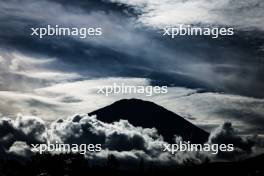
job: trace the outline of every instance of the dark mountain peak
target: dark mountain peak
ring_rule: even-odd
[[[134,111],[134,113],[141,113],[139,114],[146,113],[152,113],[157,111],[161,111],[173,113],[163,107],[152,102],[139,99],[131,98],[133,99],[122,99],[118,101],[115,102],[109,106],[105,107],[105,109],[110,108],[108,109],[118,108],[122,107],[126,109],[126,110],[133,111],[132,107],[133,108],[137,108],[139,110],[145,110],[143,111]],[[150,110],[152,111],[147,111]]]
[[[173,112],[168,110],[163,107],[152,102],[138,99],[122,99],[110,105],[92,112],[87,115],[96,115],[99,120],[110,123],[122,119],[128,120],[132,124],[135,126],[140,126],[146,128],[150,128],[155,127],[158,131],[164,138],[167,142],[174,142],[173,139],[174,135],[181,136],[185,141],[189,141],[193,143],[203,143],[207,141],[209,134],[186,120],[182,117],[178,115]]]
[[[141,99],[132,98],[130,99],[122,99],[117,101],[112,104],[112,105],[116,104],[120,104],[135,105],[142,104],[156,106],[160,106],[152,102],[143,100]]]

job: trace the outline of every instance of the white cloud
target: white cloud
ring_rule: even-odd
[[[8,153],[11,154],[18,156],[24,157],[28,157],[31,156],[32,153],[30,148],[25,142],[19,141],[17,141],[13,143],[13,145],[9,148]]]
[[[1,50],[0,59],[0,114],[5,115],[16,116],[17,113],[30,114],[38,115],[47,117],[52,116],[57,112],[50,107],[55,107],[59,105],[57,101],[51,97],[40,96],[35,93],[34,92],[36,88],[41,88],[59,83],[65,82],[81,78],[79,74],[75,73],[65,72],[54,69],[49,65],[61,64],[54,58],[40,58],[32,57],[16,52],[12,52],[8,53]]]
[[[50,66],[53,65],[59,64],[61,63],[54,58],[40,58],[32,57],[16,52],[12,52],[8,53],[1,50],[0,59],[0,92],[1,90],[5,91],[12,90],[24,91],[22,90],[30,91],[37,87],[42,87],[56,83],[79,78],[82,77],[76,73],[65,72],[57,70]]]
[[[150,85],[149,80],[140,78],[105,78],[103,79],[93,79],[81,81],[75,81],[58,83],[47,87],[33,89],[31,92],[21,92],[1,91],[0,94],[1,104],[0,109],[2,114],[14,116],[18,113],[41,116],[44,120],[53,120],[59,118],[64,118],[77,112],[82,113],[87,113],[108,105],[118,100],[126,98],[135,98],[142,99],[154,102],[184,117],[193,123],[209,130],[227,121],[231,122],[241,130],[239,131],[248,135],[254,127],[256,133],[259,129],[259,125],[264,119],[264,114],[263,110],[264,106],[264,100],[260,99],[241,96],[217,93],[201,93],[197,90],[177,87],[170,87],[167,94],[157,94],[150,97],[140,94],[110,94],[108,97],[103,94],[97,94],[98,86],[110,86],[115,83],[119,84],[123,83],[126,85],[136,85],[146,86]],[[262,134],[261,129],[258,133]]]
[[[25,19],[19,23],[11,18],[10,21],[3,23],[3,27],[7,26],[12,29],[10,33],[14,33],[12,37],[21,35],[31,37],[30,27],[36,27],[49,25],[53,26],[57,25],[62,26],[78,28],[89,27],[102,27],[103,36],[91,37],[83,39],[75,36],[59,37],[64,39],[69,38],[85,44],[91,44],[95,46],[106,46],[114,50],[121,51],[125,50],[131,55],[142,51],[142,47],[146,45],[151,40],[135,31],[135,24],[133,20],[131,21],[121,16],[118,16],[113,13],[106,13],[102,11],[92,11],[88,13],[84,9],[74,7],[68,8],[62,4],[51,1],[44,0],[40,2],[36,2],[32,0],[25,0],[23,4],[18,4],[16,0],[12,0],[10,1],[0,2],[0,9],[2,12],[0,19],[10,18],[10,16],[16,18]],[[54,40],[53,42],[67,48],[72,48],[71,44],[65,42],[62,44],[59,42]],[[139,51],[130,51],[129,48],[133,48],[137,47]],[[38,24],[32,25],[27,21],[33,21]],[[89,50],[87,50],[88,54]],[[49,8],[42,8],[47,7]]]
[[[223,159],[221,155],[215,155],[205,152],[192,151],[184,152],[176,152],[174,156],[171,153],[162,151],[163,145],[167,144],[159,134],[155,128],[148,128],[136,127],[125,120],[121,120],[111,123],[105,123],[95,118],[97,117],[90,117],[86,115],[76,115],[63,120],[62,119],[54,121],[48,123],[37,117],[21,116],[14,120],[7,118],[0,118],[0,147],[4,148],[5,153],[22,157],[32,156],[34,154],[30,149],[30,144],[50,143],[54,144],[58,143],[69,144],[102,144],[102,152],[88,152],[84,155],[94,164],[104,164],[110,154],[114,154],[121,164],[127,164],[131,167],[138,167],[138,164],[142,158],[146,165],[156,163],[164,165],[177,164],[184,164],[185,160],[189,163],[202,163],[209,158],[212,160],[219,159],[218,157]],[[211,133],[209,142],[213,144],[222,143],[234,143],[243,154],[250,149],[252,145],[248,146],[248,142],[241,137],[237,135],[231,125],[224,124]],[[228,154],[240,157],[242,153],[231,152]],[[253,153],[249,152],[241,157],[246,157]],[[179,142],[181,138],[177,137],[174,142]],[[248,148],[243,148],[244,145]]]
[[[7,144],[6,142],[0,141],[1,146],[3,145],[6,151],[10,154],[15,154],[19,156],[26,156],[34,154],[30,150],[29,145],[37,141],[54,143],[58,142],[68,144],[102,144],[102,151],[98,153],[89,152],[85,154],[95,165],[97,160],[101,160],[106,161],[109,154],[114,154],[123,164],[123,161],[128,162],[134,162],[135,166],[138,166],[138,162],[143,158],[147,164],[152,162],[156,162],[164,164],[181,164],[187,160],[194,163],[200,163],[205,160],[206,154],[201,153],[199,154],[194,152],[186,153],[179,152],[173,156],[167,152],[162,152],[162,145],[166,143],[154,128],[150,129],[146,128],[136,127],[132,125],[127,121],[122,120],[112,123],[105,123],[98,120],[94,117],[90,117],[86,115],[76,115],[76,116],[60,121],[54,121],[50,123],[42,123],[38,117],[30,117],[22,116],[15,120],[7,119],[0,119],[0,131],[7,129],[1,135],[2,138],[9,136],[11,142]],[[17,126],[17,123],[23,123],[23,125]],[[39,135],[32,135],[32,132],[35,132]],[[44,141],[43,140],[42,136],[45,136]]]
[[[117,2],[127,4],[132,6],[144,12],[143,13],[138,20],[147,25],[152,26],[159,28],[166,26],[172,26],[178,24],[200,24],[227,25],[233,26],[244,29],[251,28],[256,28],[264,30],[263,15],[264,2],[261,0],[214,0],[216,1],[208,0],[167,0],[163,1],[155,0],[109,0],[112,2]]]

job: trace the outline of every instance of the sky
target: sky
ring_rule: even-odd
[[[243,135],[264,135],[264,76],[264,37],[264,16],[263,12],[264,2],[260,0],[169,0],[162,1],[154,0],[95,0],[85,1],[45,0],[41,1],[25,0],[21,3],[17,0],[1,0],[0,6],[0,114],[7,117],[16,118],[18,114],[37,116],[46,121],[52,121],[81,113],[87,113],[110,104],[124,98],[137,98],[152,101],[180,115],[209,132],[226,122],[232,122],[233,126]],[[162,28],[168,26],[175,26],[179,24],[188,24],[196,26],[234,27],[235,36],[223,37],[216,39],[208,37],[179,37],[172,39],[162,36]],[[41,39],[31,35],[30,27],[42,27],[48,25],[56,25],[72,27],[100,26],[103,30],[103,35],[95,38],[91,37],[83,39],[76,37],[49,37]],[[135,94],[127,95],[111,95],[107,97],[96,93],[97,86],[110,85],[114,82],[132,85],[164,85],[169,86],[168,93],[149,97]]]

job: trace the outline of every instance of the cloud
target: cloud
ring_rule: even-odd
[[[15,142],[14,142],[12,146],[9,148],[8,153],[8,154],[13,155],[17,157],[18,156],[22,156],[20,157],[26,158],[32,156],[32,153],[30,148],[25,142],[17,141]]]
[[[262,99],[248,97],[236,95],[208,92],[204,92],[198,89],[191,89],[179,87],[169,87],[167,94],[156,94],[148,97],[144,94],[111,94],[107,96],[97,93],[99,86],[112,86],[114,83],[137,86],[147,86],[151,85],[151,80],[142,78],[119,78],[111,78],[89,79],[57,83],[53,85],[37,89],[33,89],[32,92],[23,92],[1,91],[0,96],[1,101],[0,108],[2,115],[6,116],[16,117],[16,114],[21,113],[27,115],[32,115],[41,117],[45,120],[51,121],[60,118],[65,118],[78,112],[83,113],[88,113],[110,104],[121,99],[125,99],[136,98],[154,102],[182,116],[193,123],[209,131],[218,126],[226,121],[232,122],[241,134],[264,134],[262,124],[264,118],[263,105],[264,103]]]
[[[78,112],[87,113],[110,104],[121,99],[136,98],[154,102],[188,119],[194,123],[203,127],[210,131],[215,127],[218,126],[226,121],[230,121],[238,127],[241,133],[247,134],[252,133],[256,133],[263,134],[262,129],[262,123],[258,123],[264,119],[263,105],[264,103],[262,99],[253,98],[242,96],[228,94],[208,92],[204,92],[197,89],[192,89],[177,87],[168,87],[168,93],[164,94],[157,94],[150,97],[140,94],[111,94],[108,96],[101,94],[97,94],[98,86],[110,86],[114,84],[120,84],[140,86],[147,86],[151,84],[151,80],[139,78],[106,78],[104,79],[97,79],[66,83],[59,84],[35,91],[45,96],[53,95],[58,100],[64,102],[64,98],[69,96],[76,99],[81,100],[75,102],[65,103],[65,110],[70,104],[72,111],[71,113]]]
[[[102,37],[89,37],[85,39],[81,39],[73,36],[61,37],[64,41],[56,40],[50,40],[50,38],[44,40],[47,44],[52,43],[56,46],[70,49],[75,44],[82,48],[80,49],[88,55],[93,55],[93,49],[99,46],[106,47],[115,51],[121,51],[125,49],[129,54],[133,55],[135,52],[130,52],[130,49],[137,47],[139,49],[136,53],[141,53],[142,51],[138,45],[143,46],[150,40],[143,36],[139,29],[138,31],[133,26],[135,24],[124,16],[117,15],[114,11],[107,12],[100,10],[92,10],[88,12],[84,9],[73,6],[68,7],[67,5],[54,1],[43,1],[37,3],[31,0],[26,0],[24,4],[19,6],[15,0],[0,2],[3,13],[0,18],[4,19],[10,17],[10,22],[3,22],[2,29],[2,34],[0,30],[0,35],[6,35],[4,28],[9,28],[8,37],[11,38],[16,38],[21,37],[25,40],[29,39],[29,44],[25,47],[30,47],[30,43],[37,42],[40,46],[44,43],[37,41],[37,38],[31,37],[30,27],[51,25],[55,25],[79,28],[84,27],[101,27],[103,31]],[[43,9],[43,5],[50,8]],[[136,41],[133,43],[129,42],[132,40]],[[12,13],[8,10],[13,9]],[[49,52],[53,51],[51,47]],[[24,19],[23,23],[20,19]],[[42,47],[50,47],[45,45]],[[3,37],[4,40],[7,37]],[[93,45],[90,47],[86,46]]]
[[[0,93],[1,97],[0,108],[1,115],[8,115],[13,116],[18,113],[32,114],[37,115],[45,115],[50,116],[51,114],[46,112],[49,111],[55,113],[55,110],[50,109],[57,106],[55,101],[52,98],[40,96],[34,93],[37,88],[41,88],[54,85],[60,83],[80,79],[81,77],[78,73],[66,72],[62,70],[55,69],[50,65],[60,65],[60,62],[54,58],[38,58],[22,54],[18,52],[8,52],[4,50],[0,50],[1,51],[0,58]],[[37,108],[38,110],[34,109]]]
[[[214,130],[211,134],[209,138],[209,142],[212,143],[216,143],[220,144],[223,143],[227,144],[231,142],[231,140],[234,145],[247,151],[249,151],[253,144],[252,145],[250,141],[245,140],[236,134],[236,133],[231,123],[224,123],[224,124]]]
[[[73,79],[81,75],[82,78],[115,77],[147,77],[155,83],[193,88],[203,88],[207,90],[222,91],[256,97],[263,97],[263,70],[258,62],[263,55],[259,52],[262,46],[254,40],[261,40],[255,32],[250,35],[238,32],[237,37],[220,40],[209,40],[205,38],[191,38],[187,39],[179,38],[172,41],[161,36],[159,32],[145,27],[144,16],[152,13],[166,16],[175,15],[174,13],[181,13],[176,17],[167,19],[186,19],[189,13],[189,18],[194,20],[201,15],[206,22],[209,14],[218,12],[214,9],[220,7],[219,14],[228,14],[221,11],[226,8],[238,8],[242,6],[254,7],[252,12],[258,12],[255,8],[261,8],[262,2],[257,1],[252,3],[247,2],[240,4],[240,0],[230,4],[226,1],[211,1],[207,0],[191,1],[168,1],[164,2],[156,1],[108,1],[88,2],[76,1],[66,4],[59,0],[38,2],[27,0],[22,4],[18,4],[16,0],[0,2],[1,13],[0,43],[1,47],[8,52],[18,51],[29,55],[39,60],[46,58],[56,58],[56,62],[50,63],[49,67],[55,70],[45,70],[41,72],[31,71],[19,72],[19,78],[28,79],[24,76],[32,75],[30,81],[39,84],[44,84],[35,78],[52,78],[56,77],[59,81],[67,79]],[[72,27],[99,26],[103,28],[103,36],[95,38],[81,39],[73,37],[62,37],[48,38],[41,40],[30,36],[30,27],[38,27],[48,24]],[[141,16],[125,15],[124,11],[128,10],[130,5],[135,6],[144,12]],[[143,20],[143,27],[136,19]],[[228,15],[228,20],[234,15]],[[119,5],[124,2],[125,6]],[[237,22],[242,20],[233,20]]]
[[[171,109],[178,114],[186,118],[190,117],[191,121],[196,124],[198,124],[205,128],[210,127],[209,130],[227,121],[232,122],[239,131],[241,133],[248,134],[253,133],[253,134],[257,133],[262,134],[261,130],[262,126],[262,121],[264,117],[263,110],[263,99],[252,98],[243,96],[233,95],[220,93],[204,92],[197,92],[187,96],[180,97],[174,99],[175,101],[171,104],[171,96],[173,95],[163,97],[159,102],[168,109]],[[171,91],[169,88],[169,92],[173,93],[173,87]],[[192,117],[196,119],[192,120]]]
[[[236,160],[240,158],[247,157],[248,155],[259,153],[260,151],[263,152],[263,144],[261,144],[258,140],[257,141],[255,136],[251,136],[243,137],[239,136],[237,132],[233,127],[231,123],[227,122],[212,131],[209,137],[208,143],[221,144],[228,144],[232,143],[237,148],[232,152],[227,153],[225,152],[221,152],[217,155],[221,158],[227,158],[232,160]]]
[[[76,73],[71,73],[67,72],[59,71],[50,67],[51,65],[56,64],[60,64],[56,59],[48,58],[37,58],[26,55],[16,52],[8,52],[1,49],[0,60],[0,69],[1,67],[0,76],[0,91],[31,91],[37,88],[42,87],[49,86],[56,83],[76,79],[82,77]]]
[[[34,153],[29,146],[33,143],[45,143],[86,144],[102,144],[102,152],[89,152],[85,154],[85,157],[89,159],[95,165],[105,164],[109,155],[114,155],[122,165],[121,167],[137,167],[139,162],[143,159],[147,166],[154,163],[162,165],[181,165],[186,162],[191,163],[204,163],[209,157],[211,160],[226,159],[231,159],[220,155],[216,156],[205,152],[178,152],[174,155],[162,151],[163,144],[167,144],[159,134],[155,128],[149,128],[135,127],[125,120],[121,120],[111,123],[105,123],[96,119],[96,117],[90,117],[86,115],[76,115],[65,119],[61,119],[50,122],[43,122],[40,118],[36,117],[20,116],[14,120],[7,118],[0,118],[0,125],[1,137],[0,146],[2,146],[2,157],[24,158],[32,157]],[[212,132],[208,143],[234,143],[242,151],[238,153],[233,152],[232,154],[239,158],[241,157],[241,152],[249,152],[248,155],[252,154],[247,150],[253,146],[241,137],[235,134],[231,124],[227,123],[219,127]],[[177,136],[178,141],[182,139]],[[244,148],[244,146],[249,146],[249,148]]]
[[[262,19],[264,18],[262,11],[263,11],[264,5],[263,1],[259,0],[232,0],[234,1],[226,0],[218,0],[214,1],[208,0],[185,0],[187,1],[175,0],[177,1],[171,0],[162,1],[154,0],[151,1],[147,0],[139,0],[135,1],[131,0],[109,0],[112,2],[117,2],[129,5],[137,9],[143,13],[139,16],[139,21],[147,25],[159,28],[166,26],[173,26],[179,24],[196,24],[225,25],[233,26],[243,30],[244,29],[256,28],[264,31],[264,24]]]
[[[16,141],[23,141],[30,145],[32,143],[40,143],[44,142],[46,138],[44,133],[46,132],[46,127],[44,121],[39,118],[37,118],[29,116],[19,116],[14,120],[12,120],[8,118],[1,118],[0,124],[1,132],[1,145],[2,145],[7,148],[11,148],[9,147]]]
[[[110,154],[114,154],[121,162],[138,164],[139,161],[143,158],[147,163],[152,162],[159,162],[165,164],[181,164],[186,160],[199,163],[203,161],[205,157],[196,158],[198,154],[181,154],[180,152],[174,156],[168,153],[162,152],[162,144],[166,144],[161,136],[158,134],[156,129],[146,129],[139,127],[135,127],[127,121],[123,120],[111,123],[105,123],[98,120],[94,117],[90,117],[86,115],[77,115],[64,120],[55,121],[50,124],[46,123],[44,128],[41,118],[33,117],[19,117],[15,120],[7,119],[1,119],[1,124],[9,123],[8,124],[0,126],[0,130],[6,129],[7,134],[0,133],[4,136],[1,138],[12,138],[12,142],[8,145],[1,140],[7,155],[8,154],[23,156],[30,156],[34,153],[28,149],[31,141],[38,141],[41,143],[47,143],[48,142],[53,143],[60,142],[58,143],[77,144],[102,144],[102,151],[98,153],[87,153],[85,156],[94,161],[100,160],[105,162]],[[6,126],[10,126],[11,130],[7,130]],[[21,136],[26,136],[26,138],[21,138]]]

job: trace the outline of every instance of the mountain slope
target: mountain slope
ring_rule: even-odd
[[[87,115],[96,115],[99,120],[109,123],[121,119],[127,120],[132,124],[136,126],[140,126],[146,128],[150,128],[155,127],[158,131],[164,138],[167,141],[173,143],[173,136],[176,135],[181,136],[185,141],[189,141],[192,143],[203,143],[207,141],[209,134],[186,120],[182,117],[154,103],[137,99],[123,99],[103,108],[92,112]]]

